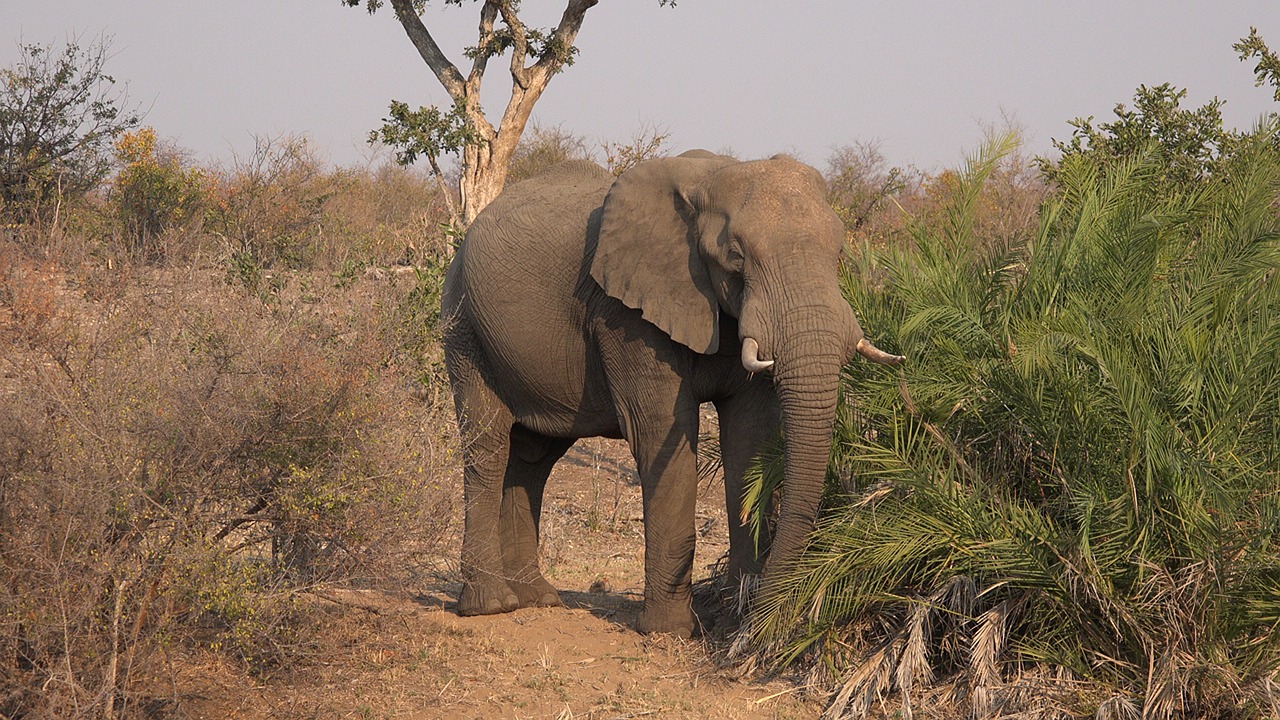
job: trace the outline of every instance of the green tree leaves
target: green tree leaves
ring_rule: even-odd
[[[456,103],[448,112],[443,112],[437,107],[421,107],[413,112],[405,102],[392,101],[389,110],[389,116],[383,119],[383,127],[371,132],[369,138],[370,143],[380,142],[396,149],[396,160],[403,165],[412,165],[420,155],[429,158],[434,162],[443,154],[457,154],[468,144],[481,141],[473,127],[468,123],[465,108]]]
[[[1258,33],[1256,28],[1250,27],[1250,35],[1233,45],[1233,49],[1239,53],[1242,61],[1256,57],[1258,61],[1254,69],[1256,80],[1256,85],[1260,87],[1267,83],[1275,87],[1274,96],[1276,100],[1280,102],[1280,56],[1270,50]]]
[[[1140,86],[1135,94],[1133,109],[1119,103],[1114,109],[1115,121],[1095,124],[1093,117],[1073,119],[1069,124],[1075,128],[1069,141],[1053,141],[1062,158],[1057,162],[1041,158],[1039,163],[1048,180],[1059,181],[1061,166],[1075,162],[1086,162],[1104,172],[1117,162],[1133,158],[1153,147],[1161,154],[1165,165],[1152,189],[1161,192],[1184,188],[1206,176],[1230,153],[1241,136],[1224,128],[1221,113],[1222,101],[1215,99],[1200,108],[1187,109],[1180,106],[1188,91],[1164,83],[1154,87]]]
[[[111,144],[117,136],[139,123],[137,111],[124,107],[124,95],[113,91],[114,79],[103,71],[108,54],[108,41],[100,40],[84,48],[73,40],[58,53],[52,46],[22,45],[22,58],[14,67],[0,69],[0,212],[30,216],[47,201],[64,196],[72,197],[96,186],[111,171]]]

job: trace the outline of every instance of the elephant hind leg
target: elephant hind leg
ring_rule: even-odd
[[[503,482],[509,450],[508,430],[487,429],[478,434],[465,433],[464,471],[465,522],[462,555],[463,588],[459,597],[459,614],[466,616],[508,612],[520,606],[519,597],[510,585],[510,577],[505,568],[501,522],[503,498]]]
[[[519,598],[509,583],[505,568],[500,527],[504,483],[511,446],[511,431],[515,424],[512,413],[493,391],[482,372],[483,355],[473,334],[462,319],[447,331],[445,340],[446,360],[454,395],[462,446],[464,485],[465,520],[461,564],[463,584],[458,603],[459,614],[466,616],[509,612],[520,606]]]
[[[519,607],[542,606],[557,606],[562,604],[557,591],[541,574],[539,564],[539,533],[542,498],[546,482],[553,467],[573,443],[573,439],[556,438],[540,435],[518,424],[511,431],[510,450],[504,483],[501,513],[501,531],[504,562],[508,583],[517,595]]]

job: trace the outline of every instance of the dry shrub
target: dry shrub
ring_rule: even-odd
[[[267,267],[278,265],[294,268],[308,267],[314,250],[315,229],[322,225],[324,205],[337,189],[336,177],[325,172],[324,163],[304,136],[283,136],[278,138],[256,138],[254,149],[248,157],[236,158],[229,169],[225,170],[210,213],[210,229],[225,241],[228,255],[252,258],[255,263]]]
[[[438,184],[423,173],[387,164],[372,168],[328,168],[305,137],[287,136],[271,139],[259,138],[252,153],[221,172],[221,183],[206,225],[220,240],[232,274],[253,287],[255,274],[270,268],[319,269],[352,272],[370,264],[421,264],[423,258],[446,254],[451,238],[447,231],[449,207]]]
[[[322,229],[323,239],[316,251],[315,265],[336,270],[349,269],[358,264],[388,265],[397,264],[420,266],[430,259],[451,255],[450,212],[443,193],[437,182],[424,173],[390,163],[385,163],[372,168],[349,169],[337,171],[342,180],[338,191],[326,204]]]
[[[164,669],[163,652],[174,643],[200,643],[266,669],[288,659],[301,639],[291,632],[300,611],[297,592],[324,583],[402,581],[447,529],[452,439],[448,405],[436,395],[407,393],[397,308],[408,288],[392,276],[368,278],[341,289],[287,293],[270,308],[208,270],[161,271],[143,268],[115,285],[65,274],[5,246],[0,249],[0,635],[0,715],[11,717],[137,716]]]
[[[601,147],[605,157],[605,164],[613,175],[618,176],[640,162],[662,156],[665,143],[670,137],[670,132],[657,126],[645,125],[635,131],[626,142],[602,142]]]
[[[833,149],[828,157],[825,176],[829,187],[829,201],[840,216],[852,241],[875,248],[912,243],[911,235],[921,227],[939,227],[944,224],[959,190],[959,177],[953,169],[931,174],[913,167],[891,166],[880,150],[878,142],[861,141]],[[1016,149],[999,163],[984,186],[973,213],[974,234],[989,250],[1002,250],[1030,237],[1038,227],[1040,207],[1047,195],[1047,188],[1032,159]],[[986,129],[987,143],[1004,131],[1017,134],[1017,126],[993,127]]]

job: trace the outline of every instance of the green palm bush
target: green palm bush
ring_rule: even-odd
[[[906,717],[927,698],[980,717],[1021,710],[1104,717],[1280,717],[1280,219],[1280,158],[1269,128],[1236,152],[1220,171],[1174,190],[1156,184],[1164,156],[1157,147],[1107,166],[1067,157],[1034,238],[996,245],[974,237],[974,210],[984,183],[1014,144],[998,140],[968,164],[942,222],[913,224],[910,245],[864,256],[848,269],[846,291],[879,342],[906,351],[909,362],[895,371],[861,362],[847,367],[825,512],[807,553],[772,594],[755,601],[742,638],[776,666],[804,656],[839,685],[829,715],[864,715],[892,695]],[[758,467],[752,501],[773,492],[776,458]]]

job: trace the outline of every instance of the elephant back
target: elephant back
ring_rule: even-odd
[[[565,377],[565,368],[583,368],[585,351],[584,303],[576,289],[587,275],[585,263],[589,227],[600,208],[614,178],[607,170],[587,161],[569,161],[505,189],[473,222],[458,250],[446,284],[445,303],[456,315],[467,319],[495,373],[513,380],[503,388],[513,394],[503,399],[511,406],[572,404],[580,400],[583,379]]]
[[[604,168],[588,161],[568,161],[554,166],[539,174],[509,186],[479,214],[468,230],[460,249],[469,267],[486,273],[493,264],[503,265],[507,259],[529,262],[549,254],[570,253],[585,243],[586,225],[590,212],[601,205],[613,178]]]
[[[480,213],[467,231],[455,262],[461,262],[463,281],[472,299],[493,294],[523,293],[527,303],[530,292],[553,292],[558,288],[573,289],[582,262],[591,213],[600,208],[614,177],[602,167],[587,161],[570,161],[558,164],[539,174],[508,187]]]

